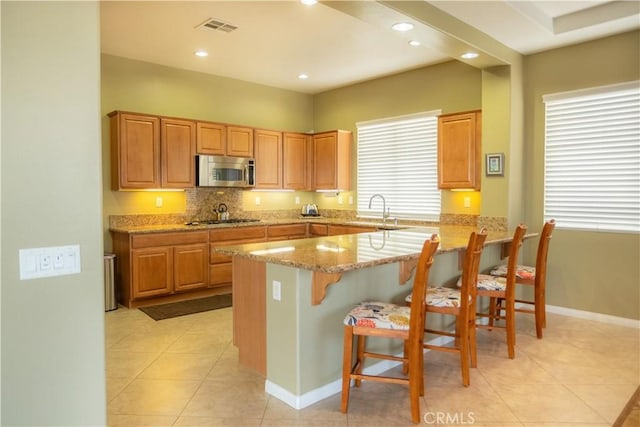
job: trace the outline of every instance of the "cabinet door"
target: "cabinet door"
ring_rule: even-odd
[[[170,294],[172,291],[173,266],[171,256],[173,250],[169,247],[163,247],[159,248],[151,248],[131,250],[132,262],[132,299],[135,299]]]
[[[227,126],[227,148],[226,153],[228,156],[249,157],[253,157],[254,150],[253,143],[253,128]]]
[[[314,187],[318,190],[350,190],[351,176],[351,132],[343,131],[333,131],[313,135],[314,181]]]
[[[283,138],[283,189],[304,190],[308,188],[307,169],[307,161],[308,157],[307,148],[307,143],[309,136],[304,134],[290,133],[284,133]]]
[[[309,224],[309,234],[311,237],[318,236],[327,236],[328,234],[328,228],[326,224]]]
[[[195,123],[191,121],[172,119],[162,119],[162,188],[193,188],[195,185]]]
[[[283,240],[295,239],[302,238],[306,237],[307,231],[307,224],[288,224],[286,225],[270,225],[267,229],[267,233],[268,241]]]
[[[208,283],[208,244],[202,243],[203,244],[176,246],[174,249],[173,259],[174,265],[174,291],[176,292],[206,287]]]
[[[256,163],[255,169],[256,179],[255,189],[282,189],[282,171],[283,167],[282,160],[282,133],[264,130],[256,130],[254,137],[254,152]]]
[[[138,115],[118,112],[111,115],[111,164],[112,190],[127,189],[160,188],[161,184],[160,175],[160,120],[158,117]]]
[[[450,115],[440,116],[438,120],[438,181],[440,189],[480,189],[480,164],[481,112],[469,112]]]
[[[206,122],[198,122],[196,125],[196,154],[215,155],[226,155],[226,125]]]

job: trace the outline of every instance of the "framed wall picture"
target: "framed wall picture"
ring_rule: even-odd
[[[486,155],[486,176],[504,176],[504,153],[491,153]]]

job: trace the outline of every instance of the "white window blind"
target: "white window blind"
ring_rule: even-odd
[[[558,228],[640,232],[640,82],[635,82],[545,96],[545,163],[544,214],[545,220],[555,218]]]
[[[391,217],[408,219],[439,220],[441,201],[440,191],[437,186],[437,117],[439,110],[386,119],[357,123],[357,192],[358,196],[357,209],[358,216],[380,218],[382,214],[382,201],[378,198],[374,199],[370,210],[368,206],[370,198],[375,194],[383,194]]]

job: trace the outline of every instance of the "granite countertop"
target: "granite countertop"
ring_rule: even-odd
[[[363,226],[380,227],[384,225],[378,221],[348,220],[337,218],[308,217],[302,218],[269,219],[250,222],[228,223],[211,224],[201,223],[197,225],[187,225],[184,223],[149,225],[123,225],[113,226],[108,229],[112,232],[137,234],[180,231],[196,231],[225,228],[277,225],[303,223],[314,223],[344,225]],[[399,229],[413,226],[410,224],[395,225],[391,223],[387,223],[383,227],[392,229],[397,228]]]
[[[379,265],[417,259],[425,240],[435,233],[440,235],[441,242],[437,253],[459,251],[466,248],[470,233],[478,229],[474,227],[449,225],[442,225],[435,227],[415,227],[398,230],[387,230],[365,233],[335,236],[327,236],[294,240],[267,242],[218,247],[214,249],[222,254],[243,256],[259,261],[283,265],[325,273],[339,273]],[[489,231],[485,245],[507,243],[512,240],[513,231]],[[528,233],[525,238],[534,237],[538,233]]]

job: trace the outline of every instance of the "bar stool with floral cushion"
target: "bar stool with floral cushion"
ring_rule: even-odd
[[[552,219],[544,224],[539,240],[535,267],[523,265],[516,265],[516,284],[529,286],[533,286],[534,292],[533,300],[515,299],[516,303],[532,305],[534,309],[524,308],[516,308],[514,311],[534,314],[535,318],[536,335],[539,340],[543,337],[543,329],[546,325],[546,280],[547,262],[549,245],[555,225],[555,220]],[[507,273],[507,264],[492,268],[490,275],[497,276],[506,277]],[[499,299],[497,310],[502,310],[503,301]]]
[[[444,345],[424,344],[423,347],[430,350],[458,353],[460,358],[462,382],[465,387],[470,385],[470,367],[477,367],[475,323],[476,282],[481,254],[487,235],[486,229],[482,229],[479,233],[473,232],[470,236],[465,254],[462,275],[460,279],[460,288],[436,287],[428,287],[426,295],[426,317],[433,313],[456,316],[455,332],[430,329],[425,329],[424,333],[450,337],[454,338],[453,345]],[[414,295],[408,295],[406,301],[410,303]]]
[[[411,415],[413,423],[420,423],[420,396],[424,396],[423,367],[423,340],[425,296],[430,269],[440,241],[436,234],[424,242],[416,270],[412,292],[415,297],[415,303],[410,306],[398,305],[382,302],[363,302],[352,309],[344,319],[344,344],[341,411],[346,414],[348,408],[351,379],[355,380],[356,387],[360,386],[362,380],[367,380],[408,385],[411,405]],[[396,361],[408,365],[408,375],[404,378],[391,376],[362,374],[366,357]],[[405,352],[403,357],[366,351],[366,337],[378,337],[402,340],[405,344]],[[353,363],[353,338],[357,338],[355,363]]]

